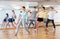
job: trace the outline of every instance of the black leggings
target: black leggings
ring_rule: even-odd
[[[47,27],[48,27],[48,23],[51,21],[55,29],[55,27],[54,20],[47,19],[46,26]]]

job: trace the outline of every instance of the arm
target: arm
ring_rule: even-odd
[[[36,21],[39,15],[37,12],[36,19]]]
[[[17,24],[18,24],[21,18],[21,13],[18,18]]]
[[[32,15],[32,14],[30,12],[29,17],[30,19]]]
[[[54,11],[57,13],[58,13],[55,9]]]

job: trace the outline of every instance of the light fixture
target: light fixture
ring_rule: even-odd
[[[11,5],[12,8],[16,9],[20,9],[21,7],[18,5]]]
[[[50,5],[42,5],[45,7],[50,7]]]
[[[20,9],[20,6],[15,6],[12,8],[16,9]]]

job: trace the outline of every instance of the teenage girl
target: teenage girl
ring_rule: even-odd
[[[55,28],[54,18],[54,14],[57,13],[56,9],[55,11],[53,7],[49,7],[49,10],[47,16],[46,28],[48,28],[48,23],[51,21],[55,30],[56,26]]]
[[[19,16],[18,23],[19,23],[16,29],[16,31],[15,35],[17,35],[19,30],[19,28],[22,22],[22,26],[26,29],[24,30],[27,30],[27,27],[28,23],[27,25],[28,13],[27,14],[26,9],[24,5],[22,8],[22,12]]]
[[[37,11],[35,6],[34,9],[30,14],[29,23],[28,30],[30,27],[32,23],[34,25],[34,29],[36,29],[36,16],[38,12]]]
[[[6,29],[10,22],[14,28],[16,28],[14,24],[15,18],[15,14],[14,10],[12,10],[12,14],[9,16],[8,21],[6,25]]]
[[[38,24],[39,24],[45,28],[46,30],[46,27],[43,20],[45,11],[45,7],[40,7],[42,8],[39,8],[37,16],[37,22],[36,25],[38,30]]]
[[[7,12],[6,15],[6,16],[3,21],[2,26],[5,26],[6,29],[6,24],[8,21],[9,16]]]

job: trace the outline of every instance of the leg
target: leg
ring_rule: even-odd
[[[9,22],[7,22],[6,24],[6,28],[7,30],[7,26],[9,25]]]
[[[5,26],[5,22],[3,20],[1,27],[1,28]]]
[[[20,23],[19,23],[16,29],[16,33],[15,36],[17,36],[20,26]]]
[[[22,26],[24,27],[25,26],[24,23],[24,19],[22,19]]]
[[[43,26],[44,30],[48,32],[48,31],[44,22],[43,21],[39,23]]]
[[[38,26],[39,22],[37,20],[36,22],[36,28],[38,31]]]
[[[3,27],[5,30],[6,26],[6,22],[3,22]]]
[[[14,24],[17,25],[15,21],[14,20]]]
[[[46,24],[46,29],[48,26],[48,24],[50,20],[48,18]]]
[[[28,26],[27,21],[28,23],[27,19],[24,20],[24,24],[25,26],[24,27],[27,32],[30,33],[28,29]],[[29,26],[29,28],[30,28],[30,27]]]
[[[36,29],[36,21],[32,21],[35,23],[33,23],[34,25],[34,29]]]
[[[12,22],[12,25],[15,29],[16,27],[14,26],[14,22]]]
[[[29,30],[31,23],[32,25],[32,21],[30,21],[28,28]]]
[[[43,28],[47,29],[46,28],[45,23],[43,21],[39,23],[43,26]]]
[[[52,22],[52,23],[55,29],[55,24],[53,19]]]

